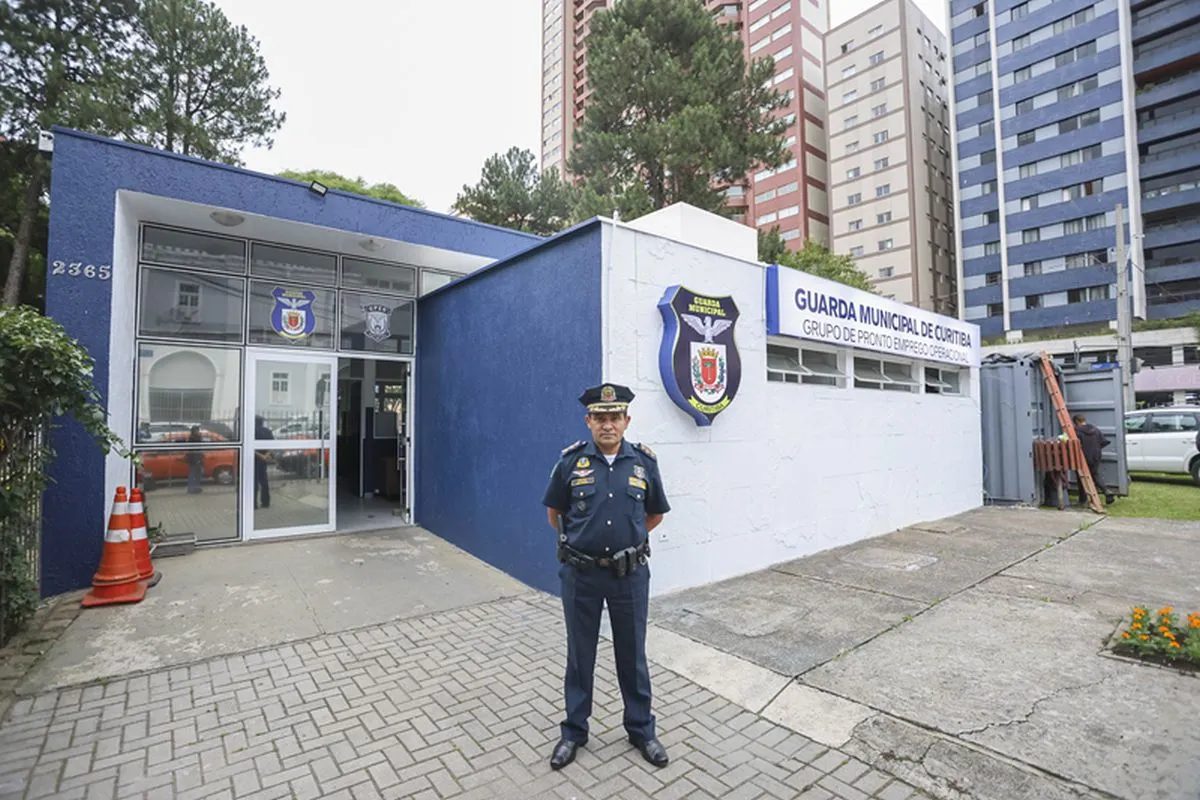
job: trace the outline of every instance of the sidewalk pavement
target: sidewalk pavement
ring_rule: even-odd
[[[197,551],[189,557],[156,561],[164,579],[139,605],[86,610],[26,680],[0,729],[0,798],[370,798],[803,798],[807,800],[901,800],[921,794],[892,775],[756,714],[651,661],[661,739],[672,757],[669,767],[655,770],[625,741],[611,647],[600,648],[592,739],[573,764],[556,773],[547,764],[558,734],[565,638],[558,600],[529,590],[417,528],[381,535],[346,536]]]
[[[1099,797],[1129,800],[1198,800],[1200,794],[1200,672],[1167,669],[1113,656],[1105,647],[1134,605],[1200,611],[1200,524],[1106,518],[1071,512],[985,508],[946,521],[921,525],[798,560],[754,574],[656,599],[652,604],[648,651],[657,654],[663,665],[815,740],[904,778],[937,797],[997,800]]]

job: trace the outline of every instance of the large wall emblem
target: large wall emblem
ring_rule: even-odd
[[[283,337],[294,340],[304,338],[312,334],[316,325],[316,317],[311,306],[316,298],[312,291],[304,290],[294,290],[277,287],[271,292],[276,301],[271,314],[272,329]]]
[[[663,338],[660,347],[660,373],[669,397],[702,426],[711,425],[713,419],[730,405],[737,393],[741,377],[741,361],[735,340],[735,328],[739,313],[732,296],[715,297],[697,294],[681,286],[671,286],[657,305],[664,320]]]
[[[391,336],[390,321],[393,308],[382,303],[375,302],[361,305],[365,316],[365,335],[377,343],[381,343]]]

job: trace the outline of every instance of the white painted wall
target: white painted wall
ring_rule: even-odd
[[[720,580],[913,524],[957,514],[981,505],[982,483],[978,370],[971,370],[968,396],[956,397],[767,382],[764,267],[618,224],[605,223],[604,379],[629,385],[637,396],[631,407],[630,440],[646,442],[657,452],[672,510],[652,536],[652,592],[658,594]],[[734,403],[707,428],[698,427],[666,394],[657,367],[662,324],[657,304],[667,286],[678,283],[710,295],[733,295],[741,315],[734,332],[743,363],[743,381]]]

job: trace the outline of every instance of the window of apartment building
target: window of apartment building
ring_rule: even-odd
[[[996,154],[995,148],[982,152],[980,155],[980,161],[981,165],[995,164]]]
[[[1038,242],[1041,240],[1040,229],[1033,229],[1025,230],[1021,232],[1023,244],[1029,244]]]
[[[891,222],[893,218],[893,213],[890,211],[877,214],[877,224],[885,224]]]
[[[1014,83],[1020,83],[1029,80],[1033,77],[1032,70],[1032,66],[1028,66],[1019,69],[1014,72]]]
[[[981,195],[987,195],[994,194],[997,189],[997,180],[986,180],[981,185]]]
[[[851,77],[856,74],[856,65],[850,65],[842,69],[842,75],[843,79]]]
[[[1012,42],[1013,52],[1024,49],[1032,44],[1032,34],[1024,34],[1013,39]]]
[[[750,50],[750,54],[755,54],[767,46],[771,41],[771,36],[766,36],[751,45]]]
[[[849,222],[848,227],[848,231],[858,231],[862,229],[863,225],[863,219],[857,219]]]
[[[991,106],[993,102],[993,91],[990,89],[980,93],[977,97],[977,107]]]
[[[1100,113],[1099,108],[1059,122],[1059,133],[1063,134],[1098,124],[1100,121]]]
[[[873,80],[870,85],[870,91],[875,92],[882,90],[885,86],[886,82],[886,78],[878,78],[880,79]]]
[[[1037,162],[1023,165],[1019,166],[1019,178],[1022,179],[1038,175]]]
[[[882,184],[884,185],[877,186],[875,191],[876,193],[876,197],[884,197],[890,195],[890,184]]]
[[[855,46],[855,42],[852,38],[841,46],[841,53],[845,54],[852,51]]]
[[[776,190],[776,197],[783,197],[798,190],[798,182],[793,181],[793,182],[788,183],[781,186]]]
[[[982,32],[974,35],[973,43],[975,47],[987,46],[989,40],[987,32]]]
[[[1038,208],[1039,202],[1037,194],[1021,198],[1020,203],[1020,208],[1023,213]]]
[[[889,132],[885,129],[885,130],[878,132],[873,135],[873,140],[874,144],[880,144],[889,140]]]
[[[1015,21],[1024,18],[1029,12],[1029,2],[1022,2],[1010,10],[1010,21]]]
[[[1097,50],[1097,46],[1096,41],[1093,41],[1083,44],[1055,56],[1055,65],[1057,69],[1071,64],[1079,60],[1096,54]]]
[[[974,77],[980,77],[991,73],[991,64],[990,60],[986,60],[975,65],[974,70]],[[926,66],[930,71],[932,68],[926,61]]]
[[[1068,293],[1068,303],[1091,302],[1110,299],[1110,288],[1108,285],[1069,290]]]
[[[1038,309],[1042,307],[1042,299],[1041,295],[1027,295],[1025,298],[1025,307],[1027,310],[1032,309]]]
[[[775,198],[777,192],[773,189],[757,194],[755,197],[755,203],[761,203],[766,202]]]
[[[877,171],[885,169],[889,166],[889,158],[885,157],[884,158],[876,159],[874,163],[874,169]]]
[[[885,267],[878,270],[878,274],[880,278],[889,278],[894,276],[895,271],[895,267]]]
[[[985,275],[985,285],[990,286],[999,285],[1001,281],[1001,272],[990,272]]]
[[[1103,229],[1106,225],[1106,214],[1095,214],[1084,218],[1085,227],[1087,231],[1093,231]]]
[[[1036,143],[1036,131],[1028,131],[1017,134],[1017,146],[1023,146]]]
[[[1063,223],[1063,235],[1073,235],[1083,233],[1085,229],[1085,220],[1081,218],[1079,219],[1068,220]]]
[[[998,317],[1003,316],[1003,303],[992,303],[987,305],[987,317]]]
[[[873,66],[881,63],[884,59],[884,51],[881,50],[874,54],[869,57],[869,64]]]
[[[983,214],[984,221],[984,225],[999,224],[999,210],[994,210],[992,211],[988,211]]]
[[[860,176],[861,171],[859,167],[854,167],[846,170],[846,178],[847,180],[856,178]]]
[[[845,152],[848,154],[857,152],[859,149],[859,141],[855,140],[846,144],[845,148]]]
[[[857,99],[857,90],[849,90],[843,94],[843,103],[848,103],[852,102]]]
[[[977,4],[973,7],[972,12],[974,18],[985,16],[987,13],[987,2]]]
[[[1067,17],[1059,20],[1054,23],[1053,29],[1054,35],[1060,35],[1095,18],[1094,7],[1089,7],[1082,9]]]
[[[847,204],[851,206],[857,205],[861,203],[861,193],[854,193],[848,195],[847,200]]]
[[[879,251],[886,251],[892,249],[894,245],[893,239],[889,238],[888,239],[880,240],[878,243],[877,247]]]
[[[882,32],[883,26],[881,25],[877,25],[868,31],[868,36],[873,38]]]
[[[850,255],[855,258],[863,257],[865,250],[864,246],[855,246],[850,249]]]
[[[1101,192],[1102,188],[1102,180],[1093,180],[1079,184],[1064,188],[1062,191],[1062,202],[1068,202],[1088,196],[1093,196]]]
[[[846,118],[844,125],[844,129],[849,129],[853,127],[858,124],[858,119],[856,115],[851,115]]]
[[[871,112],[873,118],[877,118],[886,115],[887,111],[887,104],[885,103],[872,107]]]
[[[789,56],[793,54],[793,48],[790,44],[772,54],[772,56],[775,62],[781,61]]]
[[[1061,102],[1083,94],[1094,89],[1098,88],[1098,76],[1092,76],[1090,77],[1059,88],[1057,91],[1057,100]]]
[[[1017,102],[1015,106],[1015,113],[1018,115],[1028,114],[1034,110],[1034,102],[1032,98],[1028,98]]]
[[[1000,255],[1000,243],[997,241],[993,241],[984,243],[984,250],[983,252],[984,256],[995,256]]]
[[[787,230],[780,234],[780,238],[785,241],[791,241],[799,238],[801,232],[797,229],[790,229],[792,230]]]
[[[991,136],[994,132],[994,121],[989,119],[979,123],[977,128],[979,136]]]
[[[780,209],[779,214],[779,219],[785,219],[799,214],[799,205],[793,205]]]
[[[1043,265],[1040,259],[1024,263],[1024,275],[1028,277],[1042,274],[1043,270]]]
[[[1089,147],[1063,154],[1060,158],[1060,166],[1067,167],[1102,157],[1103,153],[1101,145],[1094,145]]]

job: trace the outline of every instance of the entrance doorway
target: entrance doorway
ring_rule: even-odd
[[[337,406],[339,410],[336,433],[337,453],[337,527],[340,532],[379,529],[411,524],[409,449],[411,363],[406,361],[343,357],[338,359]]]

